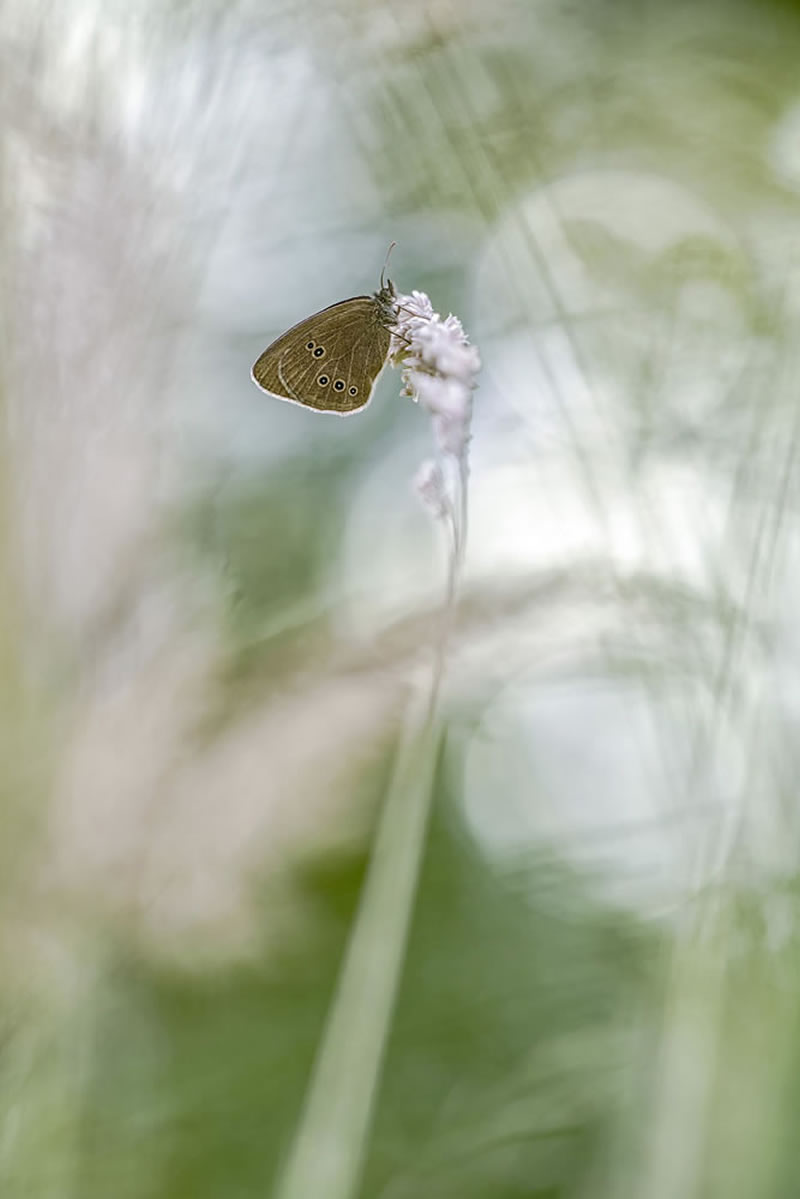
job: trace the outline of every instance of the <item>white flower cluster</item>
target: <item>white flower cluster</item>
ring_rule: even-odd
[[[434,311],[427,294],[415,290],[409,295],[398,295],[396,300],[397,316],[390,353],[392,364],[403,369],[404,393],[429,410],[439,461],[428,460],[422,464],[415,480],[416,489],[426,506],[437,516],[453,515],[459,506],[449,493],[441,460],[454,459],[459,467],[455,476],[463,482],[466,474],[466,458],[472,414],[472,397],[480,364],[477,349],[471,345],[458,318],[452,315],[442,318]]]

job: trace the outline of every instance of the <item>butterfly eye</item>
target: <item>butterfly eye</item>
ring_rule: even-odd
[[[313,352],[315,357],[319,358],[325,355],[325,349],[321,346],[317,346]]]
[[[358,388],[355,386],[351,386],[349,389],[349,393],[351,396],[355,396],[358,392]]]
[[[313,340],[309,340],[306,345],[306,350],[313,351],[315,348],[315,344],[316,344]]]
[[[334,389],[340,392],[344,390],[345,386],[345,382],[339,379],[334,384]]]
[[[329,377],[323,374],[319,376],[317,381],[319,386],[324,387],[329,383]]]

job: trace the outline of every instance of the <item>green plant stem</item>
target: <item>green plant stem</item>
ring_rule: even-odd
[[[367,874],[336,989],[292,1145],[275,1190],[275,1199],[355,1199],[360,1184],[374,1108],[405,956],[425,846],[441,732],[436,713],[455,610],[455,596],[465,546],[467,462],[460,465],[458,502],[451,519],[452,539],[442,616],[435,642],[432,675],[416,696],[407,714],[390,784],[383,802]]]
[[[337,987],[294,1140],[275,1194],[277,1199],[354,1199],[360,1182],[370,1125],[404,959],[426,836],[439,734],[431,715],[429,692],[419,701],[407,719],[392,780],[384,800],[369,868]]]

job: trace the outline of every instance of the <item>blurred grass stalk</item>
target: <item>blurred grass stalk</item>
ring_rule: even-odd
[[[794,1173],[794,1162],[784,1156],[786,1147],[796,1142],[792,1093],[796,1068],[790,1047],[796,1022],[796,974],[789,961],[758,940],[736,953],[736,941],[743,936],[736,923],[734,897],[714,913],[714,923],[705,930],[677,930],[665,989],[649,1119],[646,1123],[644,1171],[629,1192],[650,1199],[712,1195],[735,1199],[786,1193],[786,1166]]]
[[[391,781],[383,803],[364,887],[327,1023],[292,1146],[275,1192],[277,1199],[307,1199],[312,1195],[325,1195],[327,1199],[352,1199],[358,1192],[378,1086],[403,966],[426,837],[441,732],[434,710],[439,678],[438,667],[432,691],[429,686],[419,691],[407,715]]]

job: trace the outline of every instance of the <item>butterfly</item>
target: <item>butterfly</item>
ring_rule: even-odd
[[[358,296],[338,302],[308,317],[288,330],[263,351],[252,368],[251,377],[260,388],[276,397],[322,412],[346,416],[363,408],[369,403],[377,380],[386,362],[391,342],[391,329],[397,318],[397,293],[391,280],[384,281],[385,266],[378,289],[372,296]]]

